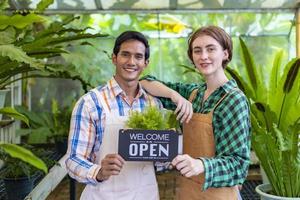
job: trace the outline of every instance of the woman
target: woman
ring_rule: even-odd
[[[172,165],[176,167],[183,176],[180,178],[178,194],[176,195],[178,199],[199,199],[230,200],[238,198],[237,185],[241,185],[244,181],[246,177],[249,164],[250,154],[250,131],[249,108],[246,97],[241,90],[239,90],[236,83],[233,79],[229,80],[224,73],[224,69],[232,58],[232,41],[229,35],[222,28],[215,26],[207,26],[196,30],[191,36],[188,41],[188,54],[189,58],[205,79],[205,83],[194,84],[172,83],[167,83],[161,82],[152,77],[148,76],[142,82],[143,87],[153,95],[168,98],[161,98],[165,108],[170,109],[176,109],[175,112],[179,112],[178,117],[183,122],[183,155],[179,155],[172,160]],[[192,109],[195,113],[190,115]],[[190,100],[188,102],[181,97]]]

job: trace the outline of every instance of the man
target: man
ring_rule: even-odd
[[[66,165],[69,175],[79,181],[87,184],[81,196],[81,199],[91,200],[132,199],[142,199],[146,196],[149,199],[159,199],[158,189],[153,164],[152,162],[125,162],[123,158],[117,154],[118,150],[118,137],[119,129],[124,128],[125,123],[131,110],[143,111],[145,107],[149,105],[161,107],[161,103],[155,98],[146,93],[139,83],[139,76],[143,70],[148,66],[150,51],[147,39],[141,33],[133,31],[126,31],[116,39],[113,51],[112,61],[116,68],[116,74],[108,81],[106,85],[95,88],[80,98],[75,107],[72,114]]]

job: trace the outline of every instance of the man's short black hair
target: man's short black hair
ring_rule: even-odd
[[[113,52],[116,56],[119,53],[121,44],[129,40],[136,40],[142,42],[145,46],[146,50],[145,51],[145,60],[148,60],[150,56],[150,48],[148,42],[148,41],[145,36],[141,33],[136,31],[126,31],[124,32],[118,36],[115,42],[114,49],[113,47]]]

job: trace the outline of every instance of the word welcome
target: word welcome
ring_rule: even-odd
[[[131,134],[130,135],[130,139],[133,140],[153,140],[168,141],[170,140],[169,135],[170,134],[145,134],[139,133],[135,134],[137,133],[133,133]]]

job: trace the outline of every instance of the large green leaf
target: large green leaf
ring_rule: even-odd
[[[241,47],[243,54],[243,58],[246,66],[248,76],[250,80],[252,89],[255,91],[257,90],[258,86],[256,67],[252,56],[248,48],[245,43],[242,39],[243,38],[239,38]]]
[[[20,76],[22,77],[18,78],[11,79],[13,76],[24,73],[29,72],[36,70],[35,68],[32,68],[27,65],[18,65],[18,63],[14,61],[15,62],[9,62],[1,66],[2,67],[0,70],[0,88],[4,88],[8,85],[12,83],[25,78],[25,76]],[[1,69],[4,68],[4,70]],[[8,69],[5,69],[6,68]]]
[[[6,57],[5,56],[9,57],[12,61],[15,61],[28,64],[32,67],[41,68],[43,68],[44,65],[40,62],[33,58],[29,56],[20,48],[12,44],[9,44],[5,45],[0,45],[0,56]]]
[[[38,4],[36,8],[36,10],[42,12],[51,5],[54,1],[55,0],[41,0]]]
[[[15,144],[0,143],[0,147],[7,153],[11,156],[15,158],[18,158],[27,163],[47,173],[48,171],[46,164],[40,159],[37,157],[30,151],[26,149]]]
[[[283,49],[276,54],[273,62],[273,66],[271,72],[271,74],[269,82],[269,89],[270,87],[268,94],[268,99],[273,101],[274,99],[272,98],[276,92],[279,83],[280,77],[280,69],[282,62],[283,52],[284,54]]]
[[[4,29],[8,26],[13,26],[20,29],[24,28],[27,26],[37,22],[41,22],[45,21],[45,18],[41,16],[36,14],[31,13],[25,16],[18,14],[12,15],[14,16],[0,15],[0,29]]]
[[[277,122],[277,118],[275,113],[271,110],[268,104],[261,102],[254,102],[256,103],[252,103],[250,107],[251,107],[251,112],[256,118],[260,125],[261,126],[266,129],[267,132],[269,132],[272,130],[273,124]]]
[[[40,59],[43,58],[49,58],[62,55],[60,54],[63,53],[68,53],[67,51],[60,48],[54,48],[40,47],[37,47],[33,48],[29,48],[31,49],[23,48],[23,49],[27,54],[29,56]]]
[[[283,74],[279,82],[278,86],[278,90],[276,90],[275,97],[276,101],[274,101],[274,105],[272,107],[278,115],[278,125],[281,130],[286,134],[289,124],[293,124],[300,116],[299,112],[300,106],[299,96],[300,92],[300,74],[299,70],[300,66],[300,59],[293,59],[285,66]]]
[[[255,98],[253,94],[253,92],[249,86],[244,80],[238,73],[236,70],[229,68],[231,67],[226,67],[225,69],[228,74],[229,72],[229,74],[237,83],[239,88],[245,93],[247,97],[253,99]]]
[[[28,127],[29,125],[29,121],[27,117],[22,114],[18,112],[13,108],[9,107],[3,107],[5,108],[1,108],[0,111],[1,114],[7,115],[16,119],[18,119],[26,123]]]
[[[297,59],[295,63],[295,64],[292,65],[290,70],[288,71],[287,78],[284,84],[284,88],[283,89],[285,93],[289,93],[291,90],[294,84],[296,78],[300,69],[300,59]]]
[[[15,40],[16,31],[15,30],[13,27],[8,27],[8,28],[2,31],[0,31],[0,45],[5,44],[10,44],[14,42]]]
[[[2,0],[0,3],[0,13],[3,13],[1,12],[7,8],[9,8],[9,5],[7,0]]]

